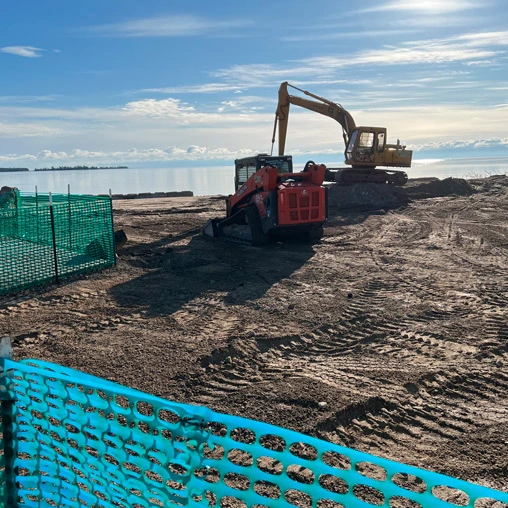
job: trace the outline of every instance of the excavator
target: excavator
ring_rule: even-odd
[[[356,183],[381,183],[402,186],[407,182],[409,176],[403,171],[384,169],[393,167],[411,167],[412,151],[407,149],[397,139],[397,144],[388,144],[386,139],[387,133],[386,128],[378,127],[357,127],[351,114],[339,104],[299,88],[286,82],[280,84],[278,105],[275,115],[275,120],[272,139],[272,154],[278,124],[279,130],[278,152],[280,157],[284,154],[288,124],[288,120],[290,105],[293,104],[332,118],[341,125],[345,146],[345,163],[353,167],[349,168],[330,168],[326,175],[326,181],[334,181],[345,186]],[[288,87],[295,89],[316,100],[311,100],[300,96],[289,94]],[[381,165],[383,169],[375,169]]]
[[[226,198],[226,217],[210,219],[202,228],[202,232],[205,236],[224,239],[245,244],[259,246],[281,238],[290,237],[308,241],[318,240],[323,234],[323,225],[327,217],[327,193],[323,184],[327,167],[308,160],[302,172],[293,172],[292,156],[270,156],[266,153],[235,160],[235,194]]]

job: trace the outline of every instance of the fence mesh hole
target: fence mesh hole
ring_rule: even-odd
[[[244,491],[250,489],[250,481],[247,476],[236,473],[227,473],[224,477],[224,483],[228,486],[234,489]]]
[[[269,474],[278,475],[282,474],[283,466],[281,462],[271,457],[266,456],[262,456],[258,458],[257,463],[258,468],[262,471]]]
[[[265,434],[260,439],[260,443],[264,448],[275,451],[280,452],[284,451],[286,448],[286,444],[285,440],[281,437],[276,435],[270,434]]]
[[[297,457],[307,460],[313,461],[318,458],[318,453],[315,447],[311,445],[301,442],[296,442],[291,445],[289,449],[291,453]]]
[[[459,506],[467,506],[469,503],[469,496],[463,491],[446,486],[442,485],[443,486],[437,486],[432,488],[432,494],[437,498],[443,501]]]
[[[328,451],[322,454],[322,461],[326,464],[332,467],[343,470],[347,470],[351,469],[351,463],[350,459],[346,456],[342,454],[332,451]]]
[[[378,465],[374,464],[370,462],[358,462],[355,467],[356,471],[363,476],[377,480],[382,481],[386,481],[387,477],[387,473],[385,469]]]
[[[307,494],[303,492],[296,489],[288,489],[285,493],[284,497],[287,502],[300,508],[310,508],[312,505],[312,498]]]
[[[253,465],[253,458],[251,453],[241,450],[237,449],[233,449],[228,452],[228,460],[236,465],[247,467]]]
[[[394,496],[389,500],[389,504],[390,508],[423,508],[421,504],[407,498],[400,496]]]
[[[276,499],[280,498],[281,494],[280,488],[274,483],[262,480],[254,482],[254,491],[261,496],[269,498]]]
[[[340,494],[344,494],[348,492],[349,486],[347,482],[341,478],[328,474],[324,474],[319,477],[319,485],[324,489],[331,492]]]
[[[402,473],[396,473],[392,478],[393,483],[398,486],[404,489],[417,493],[422,493],[427,490],[427,486],[425,482],[420,478],[413,475]]]
[[[231,439],[232,439],[238,442],[247,444],[251,444],[255,443],[256,439],[255,433],[251,430],[246,428],[236,428],[231,431],[230,435]]]
[[[373,505],[380,506],[384,504],[385,500],[384,495],[378,490],[372,487],[366,485],[358,484],[353,487],[353,494],[360,500],[366,503]]]
[[[314,483],[315,478],[313,472],[309,469],[302,466],[296,465],[289,465],[286,470],[286,473],[289,478],[300,483],[306,484],[310,484]]]

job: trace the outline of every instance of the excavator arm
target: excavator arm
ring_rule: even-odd
[[[337,121],[342,127],[343,135],[345,146],[348,145],[350,133],[356,128],[354,120],[350,113],[339,104],[333,102],[292,85],[287,82],[280,84],[278,106],[275,115],[275,120],[272,141],[272,148],[275,141],[277,123],[279,127],[279,155],[284,155],[290,105],[293,104],[329,117]],[[317,100],[311,100],[301,97],[289,94],[288,87],[291,87]]]
[[[279,88],[278,101],[272,138],[272,154],[276,136],[277,124],[279,128],[279,143],[278,150],[279,156],[284,155],[285,149],[289,112],[291,104],[310,110],[333,119],[341,125],[345,148],[345,163],[352,168],[330,168],[326,180],[333,176],[335,181],[342,184],[363,183],[384,183],[396,185],[404,185],[408,178],[406,173],[389,169],[376,169],[376,167],[411,167],[412,151],[406,150],[405,146],[388,144],[386,140],[386,127],[357,126],[351,114],[339,104],[299,88],[287,82],[282,82]],[[288,87],[295,89],[308,98],[297,95],[290,95]]]

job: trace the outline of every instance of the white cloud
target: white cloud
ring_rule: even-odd
[[[29,46],[8,46],[0,48],[1,52],[15,55],[30,58],[38,58],[43,56],[39,53],[46,50],[40,48]]]
[[[163,148],[152,147],[143,149],[131,148],[121,151],[108,151],[77,149],[68,152],[64,151],[54,151],[50,149],[44,149],[34,153],[0,155],[0,162],[32,164],[36,166],[43,163],[78,164],[135,163],[160,162],[192,162],[219,160],[229,163],[236,158],[251,155],[258,151],[251,148],[242,148],[234,149],[223,147],[212,148],[198,145],[191,145],[185,148],[174,146]],[[508,138],[494,137],[479,139],[456,139],[444,141],[430,141],[426,143],[414,144],[407,144],[408,148],[416,152],[440,152],[453,149],[508,148]],[[308,156],[316,154],[336,156],[339,160],[342,156],[342,148],[319,143],[311,147],[303,147],[291,151],[293,156]]]
[[[57,128],[52,128],[36,123],[6,123],[0,122],[0,138],[25,138],[56,135],[61,134],[61,130]]]
[[[195,94],[228,92],[230,91],[237,92],[239,87],[240,86],[223,83],[207,83],[199,85],[193,85],[177,87],[149,88],[140,90],[132,93],[149,93],[172,94],[179,94],[183,93],[190,94]]]
[[[471,47],[492,46],[504,46],[508,45],[508,31],[499,31],[495,32],[486,32],[467,34],[457,37],[457,41],[465,41],[466,44]]]
[[[481,139],[455,140],[439,142],[431,142],[423,144],[418,144],[407,146],[414,151],[437,151],[453,149],[459,149],[470,148],[475,149],[497,147],[508,147],[508,137],[503,138],[499,137],[489,137],[491,138]]]
[[[429,14],[433,15],[440,14],[448,14],[482,7],[485,8],[485,1],[480,5],[477,1],[459,0],[394,0],[375,7],[363,9],[357,12],[365,13],[370,12],[397,11],[406,11],[413,12],[417,14]]]
[[[379,66],[394,66],[441,65],[453,63],[472,64],[488,60],[494,63],[504,57],[508,43],[508,31],[497,32],[475,33],[459,36],[437,39],[417,40],[403,43],[396,46],[387,46],[372,50],[366,50],[339,56],[332,55],[307,58],[277,66],[272,64],[255,64],[237,65],[211,73],[211,77],[224,79],[229,86],[246,87],[259,87],[274,86],[274,80],[289,80],[296,83],[297,79],[303,84],[310,79],[322,78],[317,82],[332,81],[339,69]],[[249,84],[244,83],[239,76],[249,76]]]
[[[228,35],[228,29],[237,28],[241,26],[245,26],[246,22],[238,20],[225,21],[221,20],[209,19],[192,15],[169,15],[154,17],[88,27],[86,31],[100,35],[128,37],[184,37],[215,34],[221,34]]]
[[[179,99],[168,98],[163,100],[149,99],[127,103],[122,109],[130,115],[144,116],[158,118],[169,118],[167,117],[181,118],[182,116],[194,111],[194,107],[182,105]]]
[[[280,37],[280,40],[288,42],[322,41],[358,38],[367,39],[365,38],[387,37],[393,35],[415,34],[415,29],[392,29],[390,30],[386,29],[384,30],[367,30],[345,31],[335,31],[327,33],[319,32],[304,33],[299,35],[286,36]]]
[[[123,151],[98,151],[79,149],[75,149],[69,152],[45,149],[33,154],[16,154],[0,155],[0,162],[19,162],[19,161],[36,163],[53,162],[77,164],[83,163],[133,162],[137,163],[152,162],[226,160],[230,161],[235,158],[253,154],[250,149],[242,149],[232,150],[224,147],[216,148],[211,148],[195,145],[184,148],[173,146],[165,148],[153,148],[141,149],[133,148]]]

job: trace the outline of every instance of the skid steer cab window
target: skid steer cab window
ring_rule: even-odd
[[[288,161],[270,160],[272,161],[267,161],[267,165],[269,165],[277,168],[279,174],[292,172],[289,165]]]
[[[235,186],[235,190],[237,190],[257,171],[255,163],[241,165],[237,166],[237,172]]]

